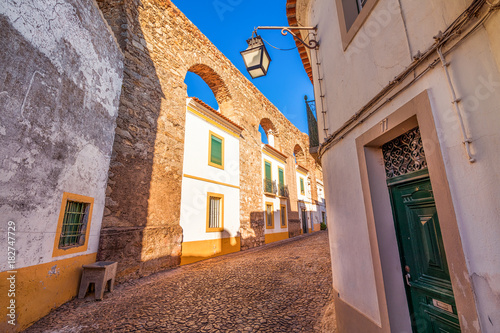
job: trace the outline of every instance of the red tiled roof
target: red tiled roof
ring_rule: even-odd
[[[191,98],[199,104],[203,106],[205,108],[212,112],[216,115],[228,122],[234,126],[241,130],[245,129],[223,115],[219,112],[208,105],[201,100],[196,97],[189,97],[187,98]]]
[[[275,148],[269,145],[270,144],[265,144],[265,146],[268,150],[269,149],[283,157],[285,160],[289,157],[288,156],[284,154]]]
[[[295,41],[297,48],[305,70],[312,83],[313,83],[312,68],[309,59],[307,55],[307,51],[304,45],[298,41]],[[286,7],[286,13],[289,25],[289,26],[293,27],[298,25],[296,14],[296,4],[297,0],[287,0]],[[293,33],[300,33],[298,29]]]

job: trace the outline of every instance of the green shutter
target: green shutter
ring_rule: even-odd
[[[270,163],[266,161],[265,164],[265,176],[266,180],[271,180],[271,165]]]
[[[300,186],[301,194],[304,194],[305,193],[304,184],[304,179],[302,178],[300,178]]]
[[[282,169],[278,169],[279,173],[279,183],[280,185],[284,185],[284,173]]]
[[[211,149],[210,162],[222,166],[222,140],[212,135],[211,138]]]

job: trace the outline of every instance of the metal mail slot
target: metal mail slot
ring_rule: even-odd
[[[452,305],[448,304],[438,300],[434,299],[432,301],[434,306],[438,308],[448,312],[453,313],[453,309]]]

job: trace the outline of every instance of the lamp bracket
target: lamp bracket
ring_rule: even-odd
[[[297,40],[303,44],[306,47],[310,49],[316,49],[319,47],[319,43],[314,39],[309,40],[309,42],[307,43],[295,34],[292,30],[305,30],[314,31],[314,34],[317,30],[317,27],[308,27],[276,26],[259,26],[255,28],[254,29],[252,36],[257,34],[257,30],[281,30],[281,35],[286,36],[289,32],[293,37],[293,38]]]

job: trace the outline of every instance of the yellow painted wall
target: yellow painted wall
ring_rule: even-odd
[[[185,242],[182,243],[181,265],[193,263],[202,260],[222,255],[240,251],[240,237],[230,237],[221,239]]]
[[[12,274],[5,271],[0,273],[0,315],[2,319],[0,323],[0,332],[18,332],[24,329],[37,320],[46,315],[53,309],[70,300],[77,295],[82,271],[82,265],[93,263],[96,261],[96,253],[92,253],[67,259],[17,269],[15,285],[16,326],[11,325],[4,321],[7,316],[10,298],[6,296],[9,287],[7,278]]]
[[[288,232],[281,232],[283,233],[278,233],[266,234],[265,237],[265,244],[266,244],[282,240],[289,238],[289,236]]]

